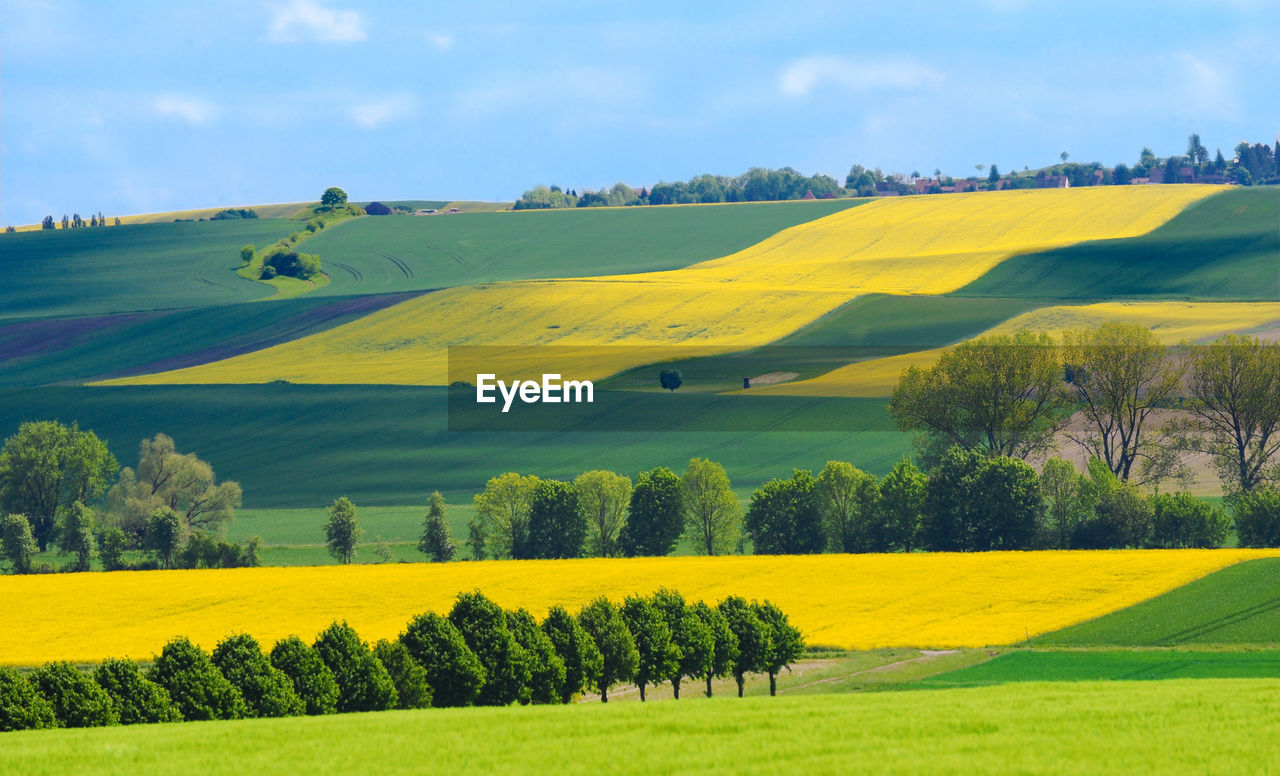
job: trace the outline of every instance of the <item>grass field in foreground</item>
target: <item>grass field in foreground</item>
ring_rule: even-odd
[[[1265,772],[1280,756],[1280,681],[1266,680],[1184,680],[1132,683],[1027,683],[968,689],[827,696],[697,700],[662,703],[435,710],[261,720],[6,733],[0,751],[0,771],[42,776],[53,774],[330,773],[420,773],[428,765],[443,772],[512,773],[713,773],[916,774],[921,773],[1184,774]]]
[[[1106,616],[1036,638],[1032,643],[1049,646],[1168,646],[1183,645],[1280,644],[1280,559],[1266,559],[1232,566],[1142,603]]]
[[[1187,651],[1183,650],[1065,651],[1019,650],[988,661],[931,677],[920,683],[928,687],[955,687],[1031,681],[1069,681],[1261,678],[1280,679],[1280,651]]]
[[[395,637],[411,617],[428,610],[447,612],[459,592],[479,589],[506,608],[524,607],[540,617],[554,604],[576,608],[603,593],[617,600],[664,586],[678,590],[691,600],[715,602],[731,594],[775,601],[805,634],[809,644],[853,649],[896,647],[958,647],[1008,644],[1121,609],[1240,561],[1275,552],[1236,550],[1184,550],[1180,551],[1030,552],[951,554],[683,557],[546,561],[507,561],[37,575],[0,577],[0,622],[11,624],[0,636],[0,664],[31,665],[55,658],[86,662],[112,656],[150,657],[174,636],[185,635],[208,648],[227,635],[244,630],[266,644],[293,633],[309,639],[335,619],[348,621],[368,640]]]

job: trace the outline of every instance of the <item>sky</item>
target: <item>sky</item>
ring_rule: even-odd
[[[1274,142],[1280,132],[1280,4],[1266,0],[1152,3],[1027,0],[808,3],[738,2],[553,3],[417,2],[338,3],[334,0],[180,3],[7,0],[0,4],[0,225],[35,223],[47,214],[102,212],[109,215],[318,199],[325,187],[339,185],[357,202],[377,199],[512,200],[539,182],[583,190],[625,182],[636,187],[708,173],[735,175],[757,165],[844,177],[854,162],[889,172],[968,175],[981,163],[1006,171],[1057,163],[1063,150],[1076,162],[1133,163],[1144,145],[1162,156],[1184,152],[1191,132],[1229,157],[1239,140]]]

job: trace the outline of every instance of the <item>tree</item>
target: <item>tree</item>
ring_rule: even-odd
[[[663,556],[671,553],[683,530],[681,479],[667,467],[659,467],[640,474],[631,495],[628,521],[620,533],[619,544],[624,554],[629,557],[640,556]]]
[[[1189,400],[1186,405],[1190,418],[1179,427],[1180,445],[1185,449],[1210,455],[1227,494],[1247,492],[1280,475],[1274,462],[1280,452],[1280,342],[1267,342],[1257,337],[1229,334],[1206,345],[1191,348],[1188,372]]]
[[[883,528],[888,547],[909,553],[918,545],[924,509],[927,478],[910,460],[904,456],[879,483],[879,499],[876,506],[877,514],[876,523]]]
[[[289,676],[271,663],[270,659],[264,654],[257,640],[247,634],[238,634],[227,637],[216,646],[211,657],[212,662],[227,680],[239,690],[248,708],[248,717],[274,717],[297,716],[305,713],[306,705],[296,691]]]
[[[879,499],[879,488],[875,477],[860,470],[846,462],[829,461],[818,475],[817,484],[820,511],[828,548],[836,552],[848,553],[874,551],[886,551],[888,547],[887,537],[877,524],[877,506]]]
[[[652,604],[662,617],[671,633],[671,640],[676,652],[675,661],[669,674],[658,678],[670,681],[675,699],[680,698],[680,686],[684,677],[696,678],[708,675],[714,668],[716,641],[711,628],[678,592],[660,588],[651,598]]]
[[[776,675],[784,668],[789,668],[790,664],[802,656],[805,644],[803,636],[799,629],[791,625],[787,616],[780,608],[766,600],[761,604],[753,604],[757,616],[769,633],[769,647],[764,664],[765,671],[769,677],[771,697],[776,695]]]
[[[44,698],[51,703],[59,727],[69,728],[119,725],[120,718],[109,696],[103,688],[67,661],[47,663],[33,672],[31,682]]]
[[[1059,155],[1060,160],[1064,163],[1066,162],[1070,155],[1068,151],[1062,151]]]
[[[329,511],[328,520],[325,527],[327,545],[330,554],[342,564],[350,564],[354,559],[364,531],[360,526],[356,505],[344,496],[334,501]]]
[[[183,721],[181,713],[164,688],[146,678],[136,662],[126,659],[105,659],[94,671],[93,680],[107,693],[122,725],[163,723]]]
[[[425,668],[428,683],[433,690],[432,705],[436,707],[451,707],[468,706],[474,703],[486,678],[486,672],[479,659],[467,644],[461,632],[447,619],[435,613],[425,613],[414,618],[399,638],[413,658]]]
[[[560,703],[565,693],[567,671],[565,663],[558,653],[554,644],[529,612],[522,608],[506,614],[508,625],[516,641],[528,653],[531,669],[528,702],[536,704],[549,704]]]
[[[1096,328],[1066,331],[1063,335],[1063,350],[1070,392],[1080,406],[1088,428],[1087,433],[1069,433],[1070,438],[1090,454],[1104,460],[1121,481],[1129,481],[1132,475],[1138,484],[1156,483],[1175,472],[1177,458],[1163,453],[1174,448],[1164,437],[1163,429],[1149,429],[1151,417],[1158,407],[1164,406],[1179,387],[1183,369],[1180,363],[1172,358],[1150,330],[1140,325],[1108,322]]]
[[[57,720],[52,706],[36,689],[29,680],[10,667],[0,666],[0,733],[18,730],[52,728],[57,726]]]
[[[337,712],[340,691],[334,674],[324,662],[316,650],[296,636],[290,636],[276,643],[270,654],[270,663],[289,678],[296,693],[302,701],[307,715],[333,714]]]
[[[685,532],[695,552],[709,556],[727,554],[739,539],[742,512],[737,497],[732,491],[730,481],[722,465],[704,458],[693,458],[689,463],[681,480],[681,494]]]
[[[987,459],[975,451],[953,447],[945,453],[941,462],[930,474],[926,490],[924,536],[926,548],[935,551],[984,551],[1004,549],[1024,549],[1030,546],[1035,536],[1043,506],[1037,474],[1025,461],[1002,456]]]
[[[941,451],[953,444],[988,454],[1025,458],[1050,448],[1054,434],[1066,423],[1067,398],[1061,387],[1061,363],[1054,342],[1048,335],[1021,331],[1014,335],[990,335],[969,340],[942,354],[935,366],[929,368],[911,367],[902,373],[889,405],[901,430],[920,432],[925,460],[936,461]]]
[[[75,502],[67,511],[59,535],[58,543],[63,552],[74,555],[76,559],[67,570],[80,572],[89,571],[93,552],[93,511],[80,502]]]
[[[333,674],[339,690],[337,713],[390,710],[397,707],[399,701],[394,683],[387,670],[353,628],[345,622],[335,622],[319,635],[313,646],[320,658]]]
[[[454,558],[457,548],[451,537],[449,527],[445,517],[445,502],[443,496],[435,490],[428,499],[428,511],[424,520],[423,533],[418,545],[419,551],[425,554],[434,562],[448,562]]]
[[[322,206],[333,209],[346,205],[348,198],[347,192],[337,187],[329,187],[323,193],[321,199]]]
[[[712,697],[712,680],[716,677],[726,677],[732,674],[738,655],[738,647],[737,638],[730,626],[728,621],[718,608],[710,606],[700,601],[691,607],[692,612],[706,627],[712,639],[712,654],[709,663],[704,665],[702,671],[691,676],[705,680],[705,697]]]
[[[628,507],[632,491],[631,478],[609,471],[597,470],[583,473],[574,479],[573,486],[578,496],[579,509],[586,522],[586,550],[589,555],[601,557],[611,557],[618,554],[618,537],[626,521]]]
[[[1280,547],[1280,488],[1268,485],[1237,495],[1233,500],[1234,521],[1241,547]]]
[[[1045,505],[1047,522],[1045,536],[1041,538],[1044,546],[1059,549],[1069,549],[1076,525],[1084,519],[1085,511],[1082,494],[1082,477],[1071,462],[1058,458],[1050,458],[1043,466],[1040,478],[1040,489]]]
[[[760,619],[756,608],[740,597],[732,596],[719,603],[717,608],[728,624],[737,641],[738,650],[731,672],[735,679],[738,689],[738,697],[743,697],[746,674],[762,672],[766,670],[773,649],[769,629]]]
[[[129,548],[129,541],[127,536],[119,527],[109,526],[102,529],[99,539],[100,555],[104,571],[116,571],[125,569],[127,564],[124,559],[124,552]]]
[[[991,186],[995,186],[999,181],[1001,176],[996,165],[992,163],[987,180]]]
[[[46,215],[42,221],[41,226],[42,230],[53,230],[55,227],[55,223],[53,217],[50,215]]]
[[[1150,545],[1157,548],[1179,549],[1184,548],[1218,548],[1225,540],[1232,521],[1222,508],[1184,491],[1172,494],[1158,493],[1151,499],[1154,510],[1152,539]]]
[[[525,551],[517,557],[556,559],[581,557],[587,529],[586,520],[580,509],[577,494],[571,483],[552,480],[540,480],[535,489],[530,503],[528,537]]]
[[[633,679],[639,666],[640,657],[632,634],[618,609],[602,595],[586,605],[578,616],[579,623],[594,643],[601,656],[601,668],[597,675],[589,677],[593,688],[600,693],[602,702],[608,702],[607,691],[615,684]]]
[[[218,532],[226,522],[234,519],[234,510],[241,505],[242,490],[239,484],[233,481],[218,483],[211,465],[192,454],[183,454],[176,451],[174,440],[165,434],[159,434],[140,443],[138,466],[136,470],[127,467],[121,470],[116,483],[107,494],[108,511],[123,529],[140,537],[147,520],[156,509],[162,507],[178,512],[185,526],[194,531],[209,533]]]
[[[528,702],[530,689],[531,669],[529,654],[517,642],[507,624],[504,611],[492,601],[478,591],[459,595],[447,619],[456,627],[485,670],[485,679],[477,697],[477,705],[504,706],[517,702]]]
[[[1199,134],[1192,134],[1189,138],[1188,143],[1187,156],[1190,162],[1202,165],[1208,161],[1208,151],[1202,144]]]
[[[254,245],[250,244],[245,244],[240,250],[240,255],[242,263],[247,264],[252,260],[256,250]]]
[[[1131,484],[1120,482],[1102,460],[1094,458],[1089,461],[1089,479],[1083,499],[1093,508],[1076,526],[1072,540],[1072,547],[1078,549],[1117,549],[1129,547],[1137,548],[1146,546],[1151,538],[1154,525],[1154,510],[1151,501]]]
[[[170,641],[156,658],[146,678],[165,688],[185,720],[239,719],[247,716],[248,708],[241,694],[218,670],[205,652],[185,638],[181,637]]]
[[[184,542],[184,528],[180,516],[173,510],[167,507],[156,508],[148,521],[144,537],[144,547],[155,552],[157,560],[163,568],[174,568],[175,559]]]
[[[24,422],[15,435],[6,440],[0,451],[0,510],[26,515],[31,523],[35,541],[42,553],[56,537],[56,517],[76,502],[88,503],[99,495],[118,469],[118,464],[103,442],[91,431],[80,432],[76,423],[69,427],[55,421]]]
[[[625,599],[622,608],[622,617],[634,640],[638,656],[638,661],[633,679],[637,683],[642,703],[646,698],[646,687],[650,684],[656,685],[679,670],[680,651],[672,642],[672,634],[662,614],[648,598],[632,595]]]
[[[683,382],[682,375],[679,370],[663,370],[660,374],[659,378],[661,387],[672,393],[681,386]]]
[[[468,532],[467,543],[472,555],[472,560],[483,560],[487,557],[486,548],[488,538],[481,521],[475,513],[468,521]]]
[[[7,514],[0,525],[0,550],[9,562],[14,574],[26,574],[32,572],[32,559],[37,549],[30,524],[25,515],[15,514]]]
[[[755,554],[809,554],[822,552],[825,543],[821,523],[821,514],[817,481],[809,471],[796,469],[790,479],[772,479],[754,491],[746,516],[745,524],[753,542]]]
[[[603,658],[598,647],[579,622],[560,605],[551,608],[541,627],[564,665],[565,679],[561,689],[560,703],[568,703],[579,693],[590,687],[597,686],[603,667]]]
[[[534,493],[540,480],[534,475],[523,476],[513,472],[508,472],[490,479],[482,492],[474,495],[475,516],[485,531],[488,552],[495,558],[509,558],[520,557],[527,539],[530,510]]]
[[[1133,175],[1129,167],[1123,163],[1119,163],[1114,167],[1113,174],[1113,183],[1116,185],[1130,185]]]
[[[385,667],[395,688],[399,709],[415,709],[432,707],[433,697],[428,675],[424,667],[414,659],[403,644],[398,641],[384,640],[378,641],[374,648],[374,653],[379,662]]]

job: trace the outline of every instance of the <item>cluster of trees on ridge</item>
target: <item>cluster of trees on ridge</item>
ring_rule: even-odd
[[[513,209],[549,209],[585,207],[799,200],[811,194],[814,198],[867,197],[890,191],[898,194],[941,193],[945,190],[979,191],[1000,188],[1043,188],[1051,178],[1065,178],[1071,187],[1099,185],[1129,185],[1136,179],[1150,179],[1165,183],[1222,182],[1251,185],[1280,183],[1280,138],[1272,145],[1242,141],[1234,148],[1235,156],[1228,160],[1219,148],[1212,159],[1197,133],[1189,137],[1186,154],[1159,157],[1145,146],[1132,166],[1122,162],[1109,169],[1097,162],[1081,163],[1069,162],[1069,152],[1060,153],[1061,163],[1033,171],[1001,173],[996,164],[975,164],[977,175],[956,179],[935,168],[933,178],[925,178],[920,172],[887,174],[880,169],[853,164],[842,185],[827,174],[806,176],[789,167],[778,169],[753,168],[738,176],[699,175],[686,181],[662,182],[637,190],[620,182],[606,189],[577,191],[556,186],[539,185],[523,193]]]
[[[602,595],[575,615],[556,605],[540,624],[527,610],[506,611],[479,592],[460,594],[447,617],[430,612],[415,617],[395,641],[381,640],[371,647],[346,623],[332,623],[310,646],[295,635],[281,640],[267,654],[253,637],[243,633],[225,638],[209,655],[184,637],[168,642],[147,671],[129,659],[104,660],[90,675],[65,662],[50,662],[26,677],[0,666],[0,731],[50,727],[78,727],[256,717],[276,717],[434,707],[487,706],[570,703],[583,692],[596,691],[606,703],[611,686],[634,682],[644,702],[647,688],[669,681],[677,699],[683,679],[702,680],[710,698],[713,678],[734,676],[741,698],[747,673],[768,674],[771,695],[776,694],[776,675],[802,655],[805,639],[777,606],[730,596],[714,607],[701,602],[689,604],[678,592],[662,589],[649,596],[629,596],[617,607]]]

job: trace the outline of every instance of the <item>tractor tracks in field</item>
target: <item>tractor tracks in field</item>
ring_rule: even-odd
[[[390,254],[380,254],[387,260],[397,267],[406,279],[413,279],[415,276],[413,269],[404,261]]]

